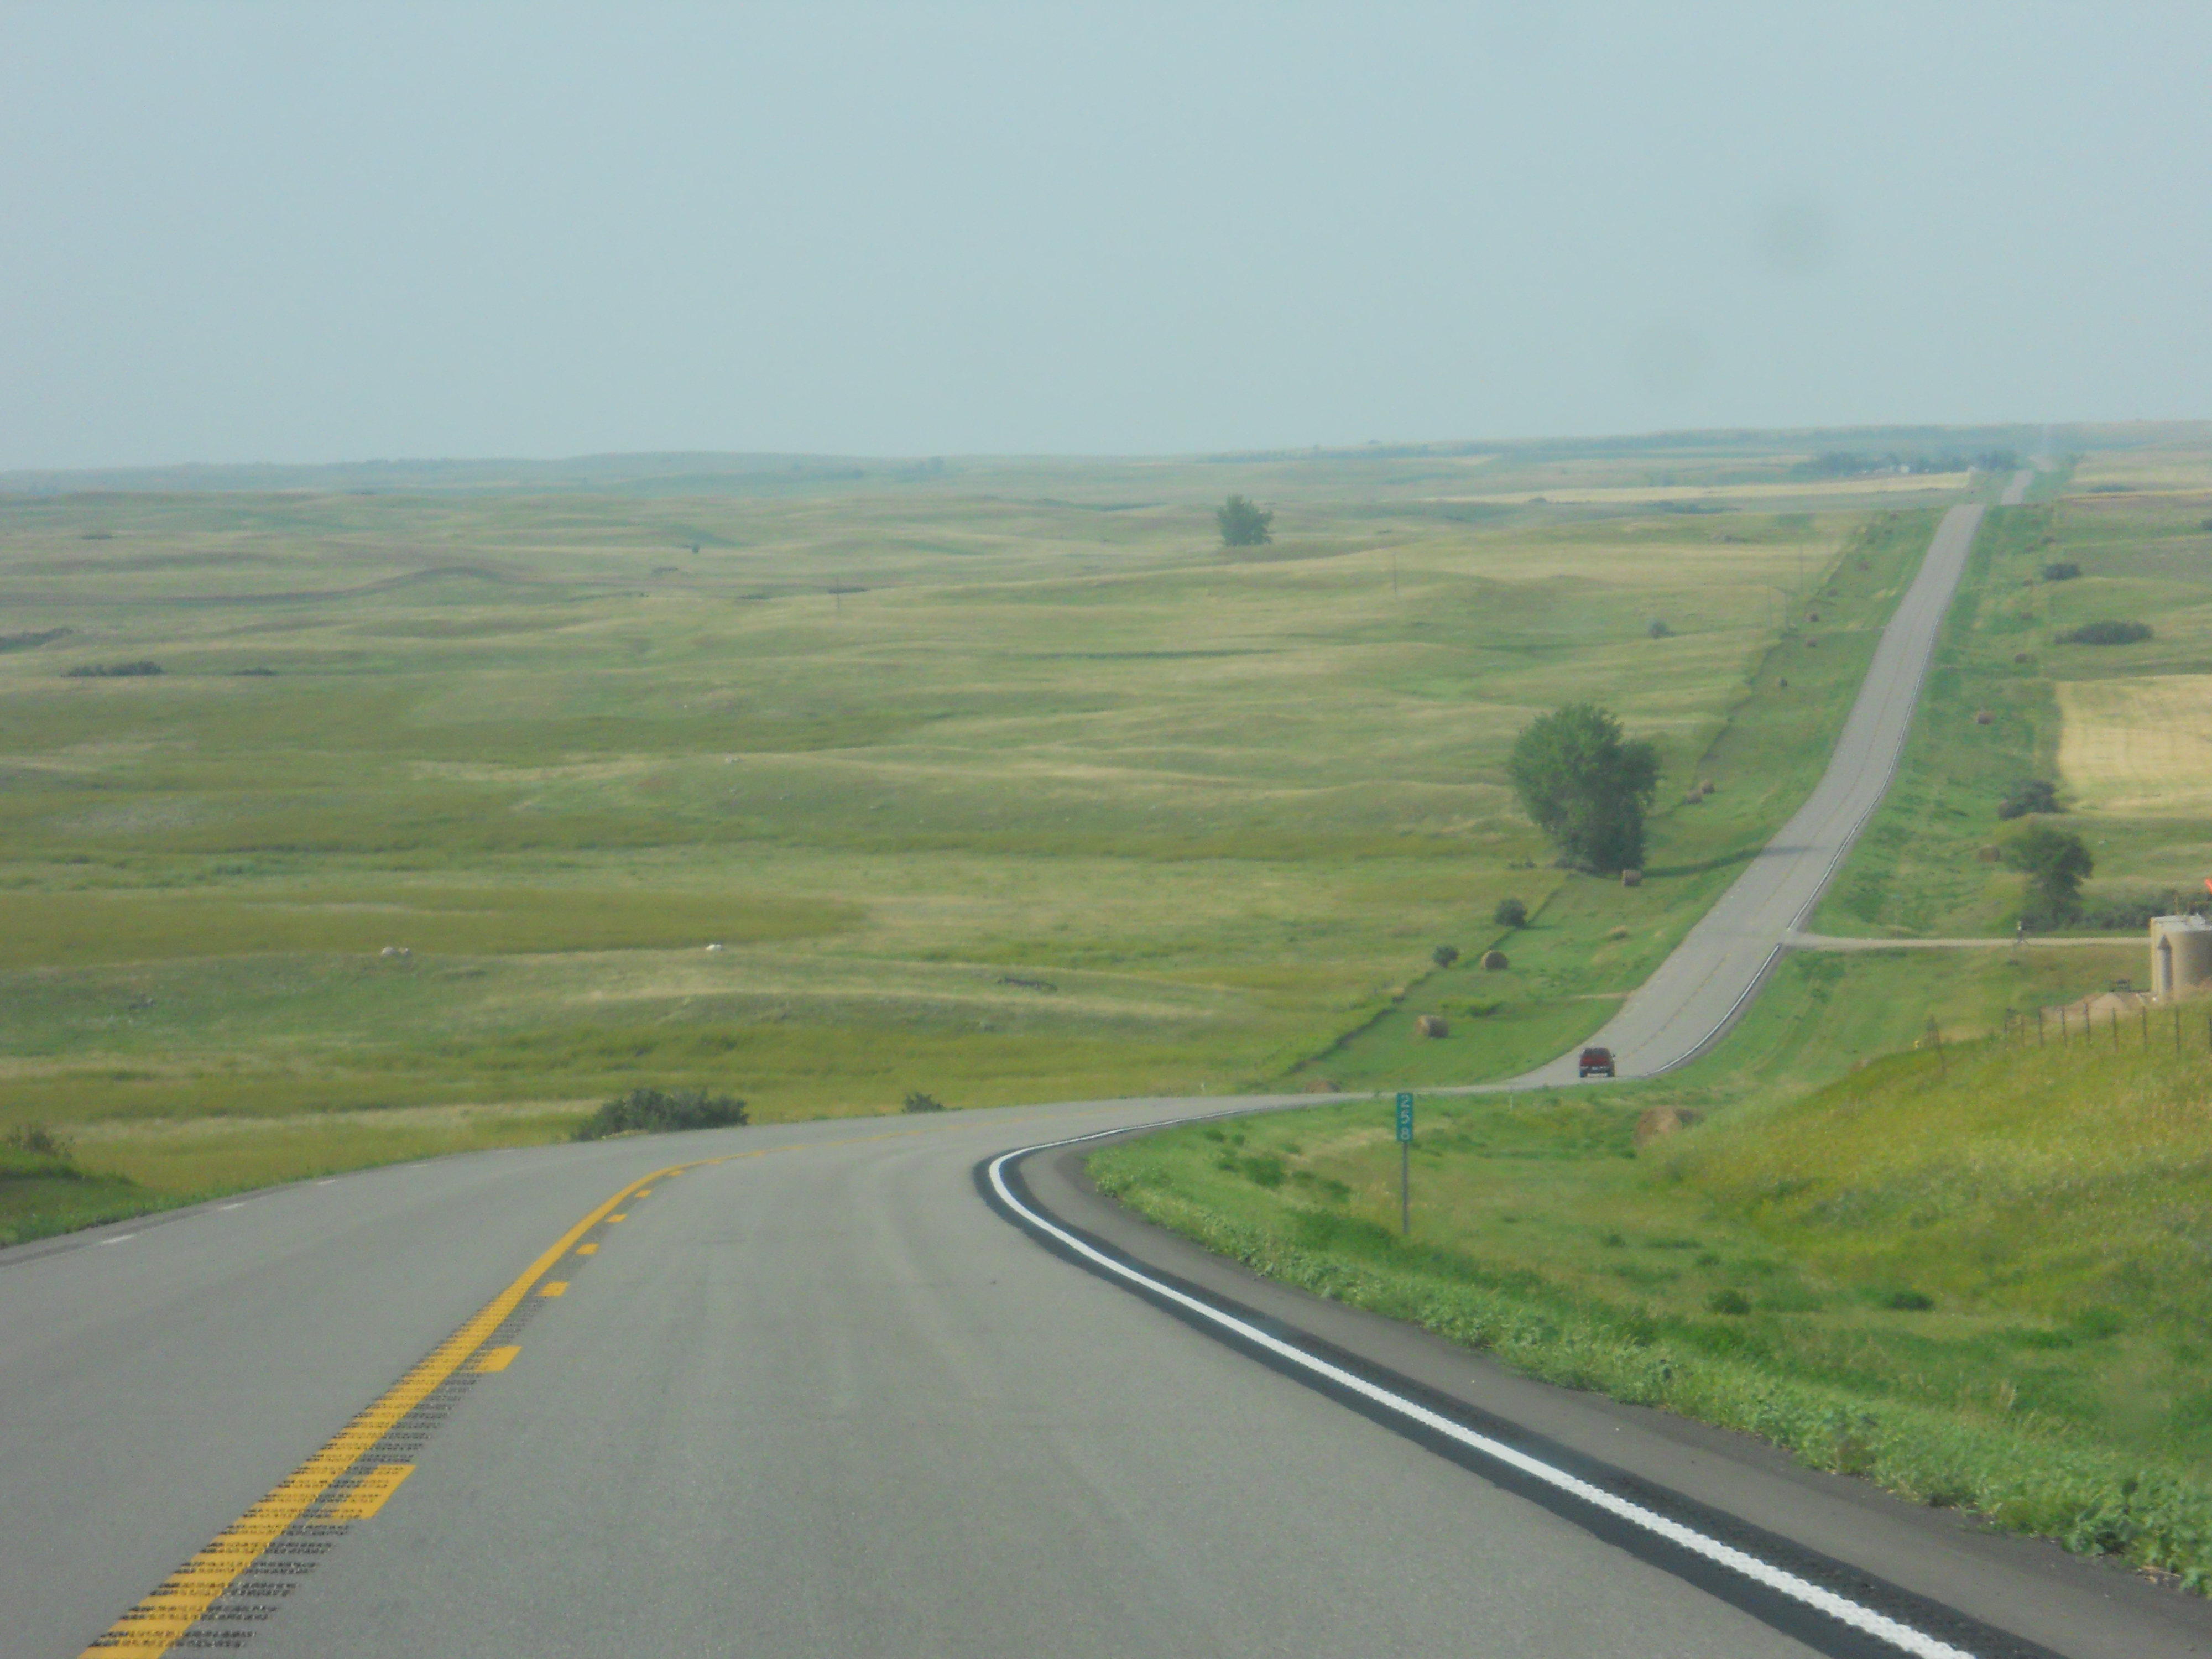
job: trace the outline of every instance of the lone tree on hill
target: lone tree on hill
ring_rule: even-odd
[[[1271,543],[1270,527],[1273,515],[1272,510],[1265,510],[1244,496],[1232,494],[1215,513],[1224,544],[1231,547],[1259,546]]]
[[[2029,878],[2029,898],[2023,908],[2023,920],[2030,924],[2053,925],[2072,920],[2081,913],[2081,884],[2094,872],[2094,859],[2079,836],[2039,821],[2014,838],[2005,848],[2005,862],[2012,868],[2026,872]]]
[[[1624,740],[1619,720],[1593,702],[1572,703],[1537,720],[1518,736],[1509,762],[1509,774],[1524,809],[1572,866],[1606,872],[1641,866],[1644,844],[1644,814],[1654,797],[1661,768],[1656,750],[1648,740]]]

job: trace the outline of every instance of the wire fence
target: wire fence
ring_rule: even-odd
[[[2185,1009],[2178,1003],[2155,1009],[2148,1000],[2130,1010],[2114,1003],[2100,1009],[2085,1000],[2084,1003],[2026,1011],[2007,1008],[2004,1014],[2003,1034],[2006,1042],[2023,1046],[2069,1045],[2148,1048],[2169,1042],[2176,1054],[2201,1049],[2212,1054],[2212,1008]]]

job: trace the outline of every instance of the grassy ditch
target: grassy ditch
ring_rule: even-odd
[[[2212,1198],[2206,1030],[2201,1015],[2184,1024],[2179,1054],[2166,1026],[2112,1046],[2029,1048],[1994,1037],[1889,1054],[1781,1104],[1758,1104],[1711,1081],[1420,1103],[1411,1238],[1396,1236],[1396,1152],[1384,1107],[1364,1101],[1163,1133],[1101,1151],[1091,1162],[1100,1186],[1157,1221],[1282,1280],[1429,1328],[1537,1376],[1765,1437],[1810,1466],[1868,1477],[1897,1492],[2176,1576],[2201,1591],[2212,1581],[2212,1389],[2206,1385]],[[1639,1114],[1692,1097],[1706,1100],[1705,1121],[1638,1148]]]

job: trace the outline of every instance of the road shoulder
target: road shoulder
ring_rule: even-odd
[[[1023,1172],[1035,1197],[1056,1216],[1146,1265],[1300,1329],[1469,1407],[1636,1475],[2063,1654],[2153,1659],[2212,1654],[2212,1606],[2115,1566],[2069,1554],[2055,1545],[1996,1532],[1954,1512],[1913,1505],[1861,1481],[1802,1468],[1767,1443],[1668,1414],[1537,1382],[1418,1328],[1267,1279],[1150,1223],[1096,1190],[1084,1166],[1094,1143],[1045,1152],[1026,1161]]]

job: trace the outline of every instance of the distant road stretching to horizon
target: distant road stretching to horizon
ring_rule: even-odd
[[[2125,1574],[1790,1465],[1771,1449],[1679,1419],[1534,1382],[1423,1333],[1269,1283],[1143,1224],[1087,1188],[1073,1139],[1287,1097],[1080,1103],[888,1120],[840,1120],[445,1158],[289,1187],[0,1252],[0,1644],[10,1657],[239,1650],[252,1656],[1028,1656],[1475,1654],[1748,1659],[1793,1654],[2175,1656],[2212,1650],[2207,1607]],[[1766,957],[1881,795],[1977,511],[1954,512],[1897,615],[1820,789],[1607,1032],[1644,1070],[1695,1052],[1759,981]]]
[[[1809,798],[1590,1043],[1612,1048],[1622,1077],[1649,1076],[1679,1066],[1711,1046],[1744,1010],[1810,912],[1887,791],[1910,731],[1925,673],[1984,509],[1970,504],[1947,512],[1914,579],[1887,623],[1826,771]],[[1577,1081],[1576,1049],[1515,1080],[1516,1086],[1550,1085]],[[2008,498],[2024,489],[2024,472],[2007,487]]]

